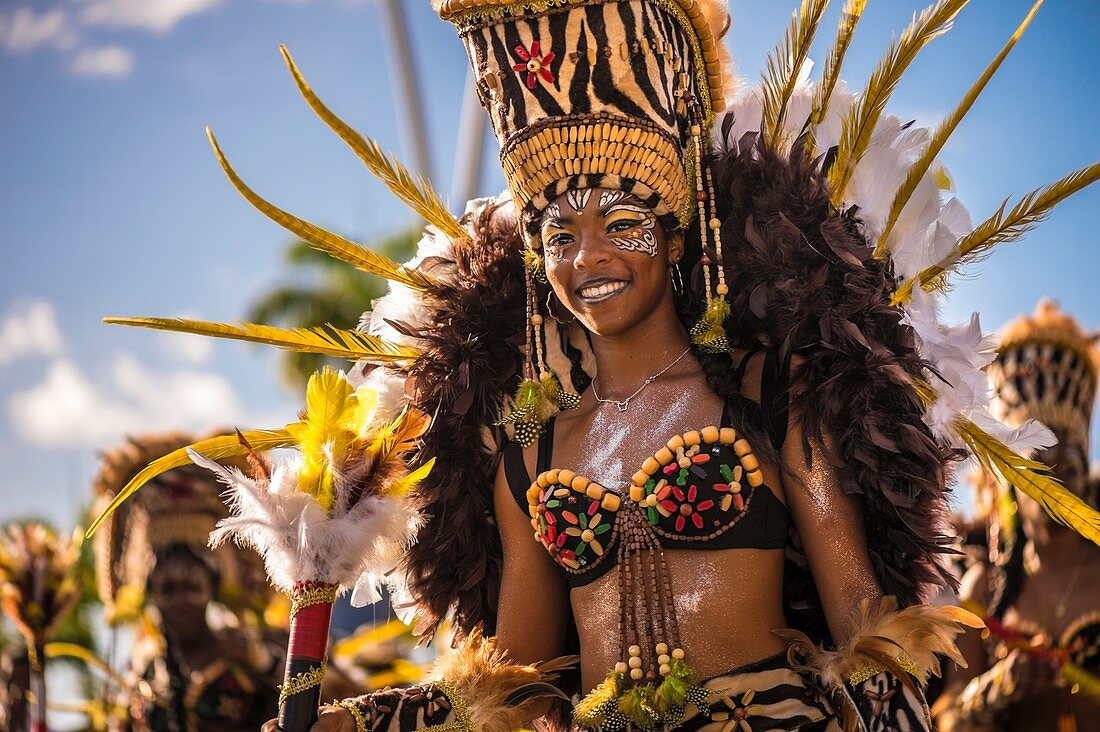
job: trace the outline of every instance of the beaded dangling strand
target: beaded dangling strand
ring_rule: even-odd
[[[711,170],[704,164],[703,153],[702,128],[696,123],[691,129],[694,144],[696,163],[696,200],[702,250],[701,264],[703,269],[706,293],[706,308],[701,318],[690,329],[691,341],[707,352],[716,353],[729,352],[730,346],[725,329],[725,322],[730,310],[726,297],[728,290],[725,280],[721,235],[721,222],[718,218]],[[711,260],[708,243],[713,238],[718,285],[712,290]]]
[[[579,395],[564,389],[554,372],[546,366],[542,327],[544,320],[538,309],[538,302],[534,282],[535,277],[545,282],[545,275],[539,276],[538,272],[544,272],[542,258],[536,251],[528,249],[524,251],[526,296],[524,363],[524,376],[518,387],[513,399],[513,410],[496,424],[500,425],[514,424],[514,439],[525,447],[533,443],[541,434],[553,407],[560,409],[576,409],[581,401]]]

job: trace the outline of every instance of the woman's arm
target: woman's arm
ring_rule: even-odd
[[[494,488],[494,506],[503,547],[503,565],[496,635],[499,648],[507,652],[515,663],[534,663],[553,659],[563,654],[571,609],[562,571],[556,566],[544,547],[533,536],[534,532],[529,515],[519,507],[509,488],[502,463],[497,473]]]
[[[883,593],[876,580],[868,554],[862,522],[862,508],[858,499],[841,493],[836,469],[830,462],[823,447],[810,439],[811,451],[809,462],[804,452],[805,436],[799,419],[792,415],[781,453],[782,467],[782,483],[789,509],[802,541],[835,645],[839,646],[850,638],[855,629],[861,605],[866,602],[876,607]]]

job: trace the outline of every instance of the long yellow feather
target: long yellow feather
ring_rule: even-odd
[[[1100,546],[1100,514],[1053,478],[1040,472],[1047,469],[1043,464],[1021,456],[969,420],[961,420],[955,425],[959,434],[983,467],[999,475],[1016,488],[1037,502],[1052,518],[1075,531]]]
[[[397,363],[416,360],[422,353],[417,349],[393,343],[359,332],[340,329],[330,325],[308,328],[295,328],[287,329],[243,322],[232,324],[174,318],[130,317],[109,317],[102,320],[108,324],[147,328],[266,344],[293,351],[315,353],[354,361],[363,360],[375,363]]]
[[[300,490],[313,496],[327,512],[332,506],[335,498],[333,484],[333,472],[342,466],[333,462],[344,458],[352,441],[357,435],[358,399],[343,373],[326,367],[310,377],[307,387],[305,416],[301,422],[287,427],[295,439],[303,460],[298,473],[298,486]]]
[[[377,142],[363,136],[340,119],[318,98],[302,75],[285,46],[280,46],[280,50],[300,92],[317,115],[349,145],[370,171],[400,199],[420,216],[454,240],[467,240],[470,236],[448,209],[426,179],[411,174],[395,157],[386,155]]]
[[[837,83],[844,58],[853,38],[858,23],[865,9],[867,0],[848,0],[842,10],[835,39],[825,64],[821,83],[817,86],[811,105],[810,130],[825,119],[831,97]]]
[[[886,54],[876,67],[858,101],[846,115],[835,161],[828,174],[833,206],[841,207],[847,186],[860,160],[868,148],[875,128],[889,99],[905,71],[926,44],[949,30],[952,21],[969,0],[940,0],[920,13],[891,45]]]
[[[244,198],[262,213],[284,228],[298,236],[315,248],[348,263],[365,272],[387,278],[418,290],[428,289],[436,285],[433,279],[413,269],[408,269],[390,259],[291,214],[271,204],[257,194],[242,180],[229,163],[221,149],[211,129],[207,127],[207,135],[220,165],[232,184]]]
[[[64,658],[73,658],[84,662],[98,669],[115,681],[121,683],[127,683],[124,677],[91,650],[83,646],[74,643],[57,641],[45,643],[45,655],[47,659]]]
[[[86,533],[86,538],[91,538],[102,523],[109,516],[125,501],[149,481],[168,471],[192,463],[187,453],[188,447],[213,460],[242,456],[248,452],[235,433],[200,441],[174,451],[152,462],[131,479],[113,499],[103,512],[91,523]],[[275,430],[249,430],[242,433],[250,445],[257,451],[263,451],[289,447],[295,444],[295,440],[286,428]]]
[[[946,285],[946,275],[960,266],[978,261],[989,253],[996,245],[1013,241],[1021,237],[1046,218],[1057,204],[1100,179],[1100,163],[1095,163],[1070,174],[1053,184],[1044,188],[1034,190],[1025,196],[1006,214],[1008,199],[1004,200],[998,210],[990,217],[961,239],[950,255],[937,264],[922,271],[902,284],[893,297],[894,304],[906,303],[912,296],[913,288],[918,285],[927,291],[940,289]]]
[[[801,6],[792,16],[783,38],[776,46],[766,61],[767,73],[763,80],[763,119],[761,128],[765,135],[765,139],[778,148],[783,146],[783,130],[788,106],[796,84],[799,72],[808,57],[812,43],[828,4],[830,0],[802,0]]]
[[[903,183],[896,193],[883,231],[877,242],[875,256],[881,258],[888,252],[888,239],[902,211],[915,191],[918,185],[951,135],[960,123],[1027,28],[1043,3],[1043,0],[1037,0],[1013,34],[952,112],[936,129],[923,153],[910,167]]]

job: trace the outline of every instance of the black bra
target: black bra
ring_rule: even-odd
[[[751,445],[731,427],[712,426],[673,436],[662,448],[644,461],[626,490],[611,489],[566,469],[550,469],[554,423],[551,419],[538,445],[537,478],[532,482],[525,466],[521,445],[513,442],[505,446],[503,458],[507,481],[518,504],[530,514],[535,535],[566,573],[569,587],[585,586],[615,566],[620,511],[640,510],[665,548],[713,550],[737,548],[782,549],[786,546],[790,524],[789,511],[765,484]],[[768,404],[782,412],[782,432],[777,434],[778,420],[773,420],[772,438],[778,448],[786,431],[786,388],[765,390],[763,402],[774,396],[780,404]],[[729,424],[728,413],[722,421]]]

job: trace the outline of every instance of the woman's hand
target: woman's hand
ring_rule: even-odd
[[[356,732],[355,720],[348,711],[339,707],[325,706],[320,709],[320,715],[317,722],[310,728],[310,732]],[[277,719],[272,719],[263,725],[260,732],[278,732]]]

